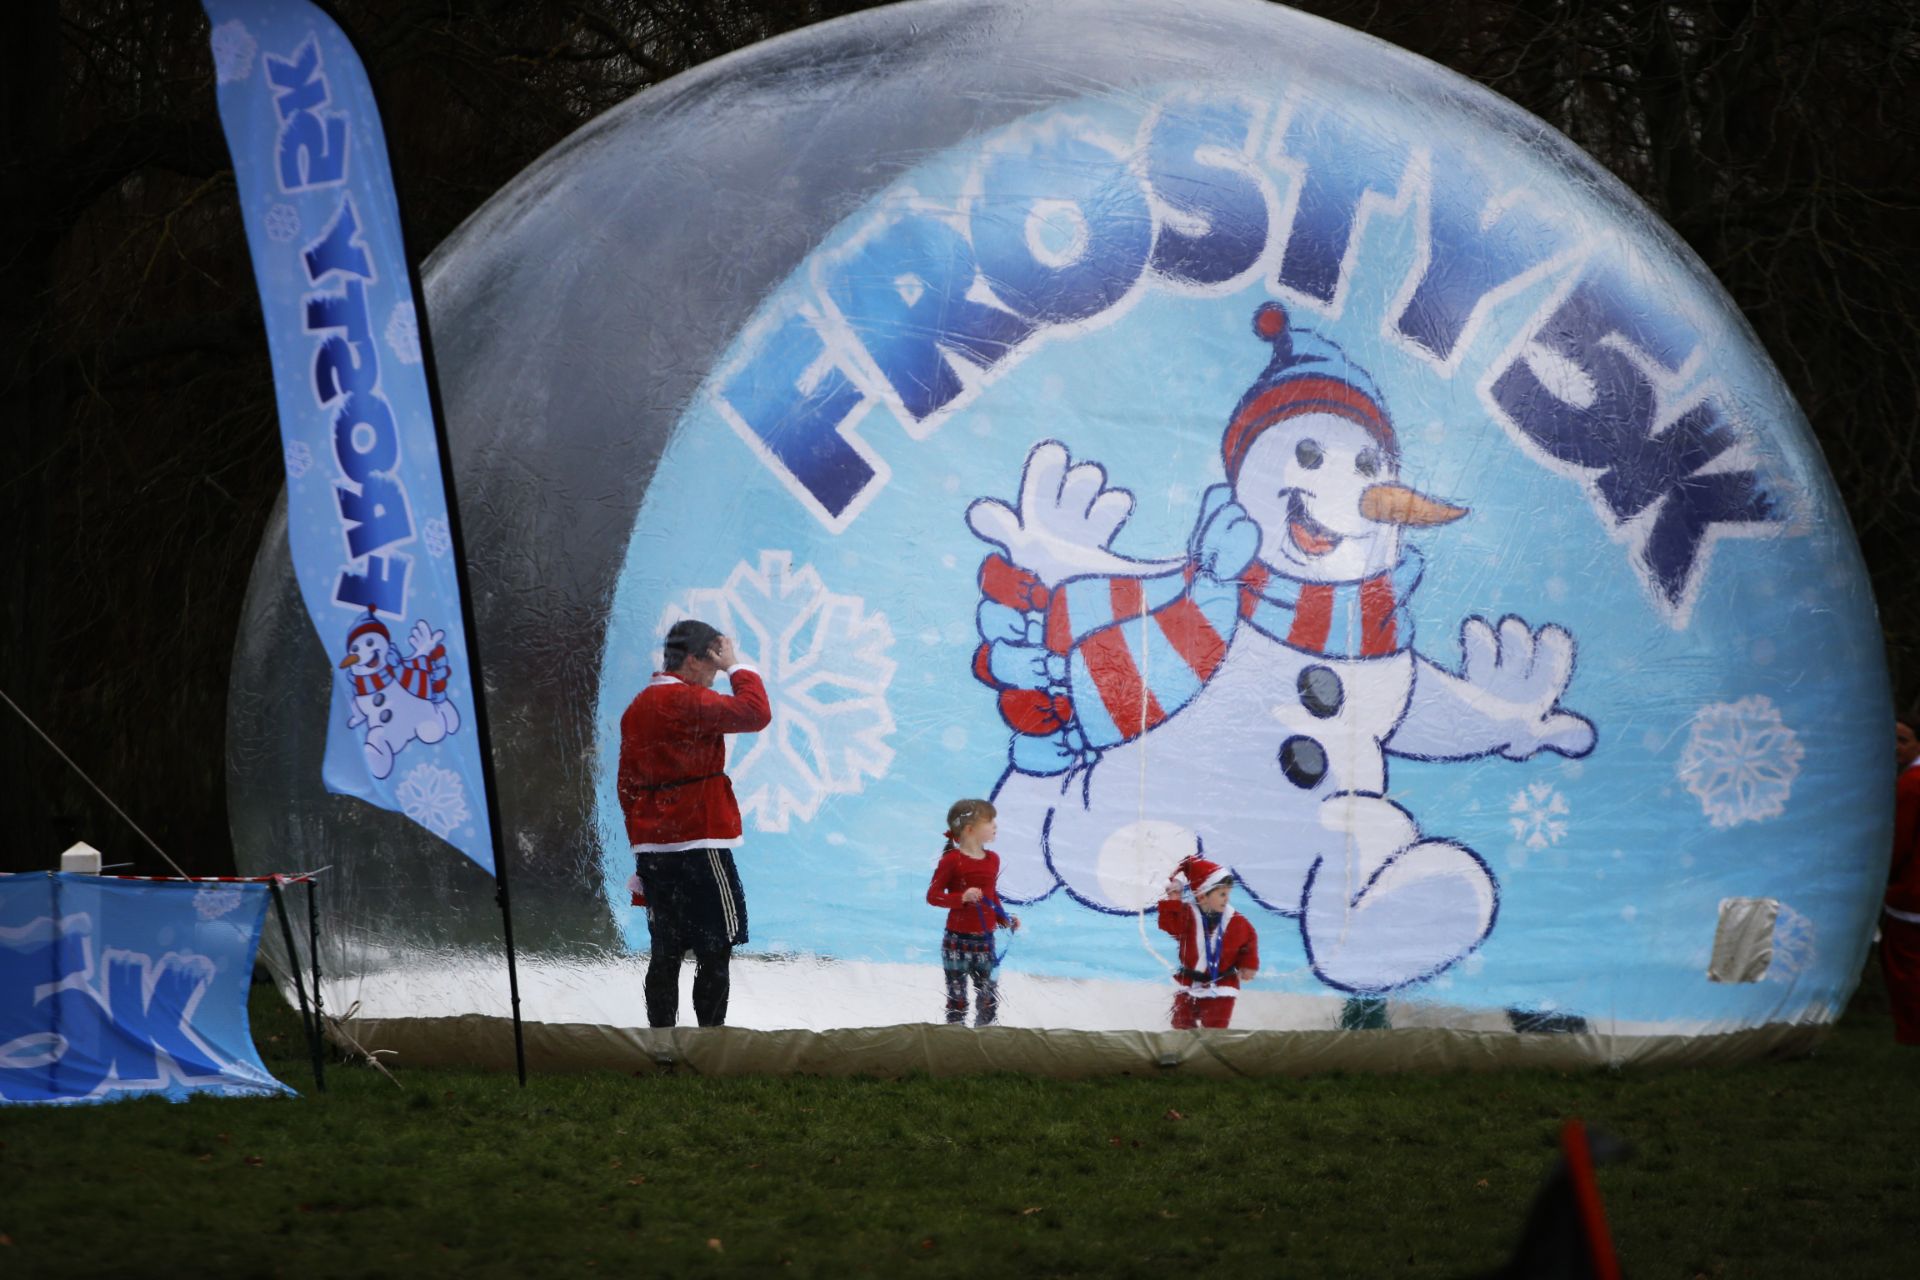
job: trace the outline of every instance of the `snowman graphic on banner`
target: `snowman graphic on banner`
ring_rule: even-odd
[[[351,688],[348,728],[364,728],[363,749],[369,774],[376,779],[386,779],[393,771],[395,756],[412,742],[437,743],[460,728],[460,715],[447,693],[451,669],[444,642],[446,634],[423,619],[416,622],[408,638],[411,654],[403,660],[396,655],[388,627],[371,610],[359,617],[347,634],[346,654],[337,662]]]
[[[993,689],[1011,734],[1008,765],[992,796],[1000,812],[1003,893],[1028,902],[1060,888],[1096,910],[1132,914],[1152,903],[1179,862],[1197,854],[1226,866],[1259,904],[1297,920],[1312,972],[1330,987],[1379,994],[1437,977],[1476,949],[1495,925],[1499,886],[1481,854],[1457,840],[1429,833],[1387,794],[1388,756],[1434,761],[1588,755],[1596,745],[1593,723],[1560,704],[1574,670],[1575,638],[1559,625],[1469,616],[1459,627],[1457,661],[1416,650],[1408,604],[1421,580],[1423,557],[1408,535],[1470,517],[1469,511],[1401,483],[1401,449],[1385,399],[1369,374],[1336,345],[1268,302],[1255,311],[1253,331],[1273,354],[1230,418],[1220,444],[1226,479],[1205,491],[1183,553],[1163,560],[1133,560],[1109,549],[1133,510],[1133,494],[1108,484],[1104,467],[1045,440],[1028,453],[1015,507],[994,496],[974,501],[966,518],[975,535],[994,548],[982,564],[973,675]]]

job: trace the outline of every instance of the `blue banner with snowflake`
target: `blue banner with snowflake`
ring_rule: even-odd
[[[494,864],[471,698],[471,669],[449,536],[447,496],[398,209],[374,98],[357,55],[335,23],[305,0],[207,0],[220,113],[229,143],[271,351],[286,467],[289,547],[303,600],[335,673],[323,772],[326,788],[403,813],[491,872]]]
[[[195,1093],[254,1097],[292,1092],[267,1072],[252,1043],[246,1001],[270,890],[266,884],[230,882],[138,882],[71,874],[0,875],[0,1103],[101,1101],[155,1093],[178,1100]]]

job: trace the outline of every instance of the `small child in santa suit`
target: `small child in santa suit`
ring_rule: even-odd
[[[945,1017],[948,1024],[964,1024],[967,1010],[967,984],[970,976],[975,987],[976,1027],[994,1023],[997,1013],[996,958],[992,939],[996,928],[1019,929],[1019,920],[1005,911],[997,891],[998,855],[985,846],[997,834],[996,811],[990,801],[969,799],[954,803],[947,817],[947,845],[937,865],[927,893],[928,904],[949,911],[941,946],[946,993]]]
[[[1257,935],[1249,920],[1234,911],[1228,901],[1234,880],[1224,867],[1196,856],[1182,861],[1158,906],[1158,927],[1179,940],[1180,968],[1173,977],[1183,989],[1175,994],[1172,1010],[1173,1029],[1228,1028],[1240,983],[1253,977],[1258,966]],[[1191,890],[1192,902],[1182,902],[1182,888]]]

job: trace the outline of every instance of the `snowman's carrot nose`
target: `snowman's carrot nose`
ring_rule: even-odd
[[[338,667],[342,669],[349,668],[355,665],[358,661],[358,657],[354,654],[350,652],[338,663]]]
[[[1417,527],[1432,526],[1448,523],[1467,514],[1468,509],[1443,502],[1398,484],[1375,484],[1362,493],[1359,504],[1360,513],[1371,521]]]

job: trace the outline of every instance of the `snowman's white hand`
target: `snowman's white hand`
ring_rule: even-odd
[[[362,713],[357,703],[353,704],[353,709],[346,727],[354,728],[366,723],[368,718]]]
[[[417,622],[408,637],[413,657],[420,657],[430,653],[443,642],[445,632],[433,629],[424,619]]]
[[[1104,468],[1089,461],[1073,466],[1066,448],[1053,440],[1036,445],[1027,458],[1017,510],[996,498],[981,498],[968,507],[967,520],[971,531],[982,540],[1000,546],[1013,563],[1032,572],[1051,588],[1067,578],[1086,574],[1133,575],[1156,571],[1164,565],[1129,560],[1106,549],[1132,513],[1133,497],[1127,490],[1107,487]]]
[[[1501,724],[1509,736],[1500,749],[1502,754],[1518,761],[1546,748],[1571,756],[1585,755],[1594,745],[1594,732],[1590,721],[1556,707],[1571,679],[1574,662],[1574,640],[1566,630],[1551,623],[1533,632],[1522,619],[1509,615],[1500,621],[1497,632],[1482,618],[1470,618],[1462,628],[1463,681],[1473,692],[1471,698],[1474,708]]]
[[[1543,700],[1548,706],[1565,690],[1573,665],[1573,638],[1563,629],[1551,623],[1534,633],[1521,618],[1509,615],[1501,620],[1497,631],[1482,618],[1471,618],[1463,625],[1462,638],[1464,662],[1463,678],[1477,689],[1508,702],[1530,704]]]

